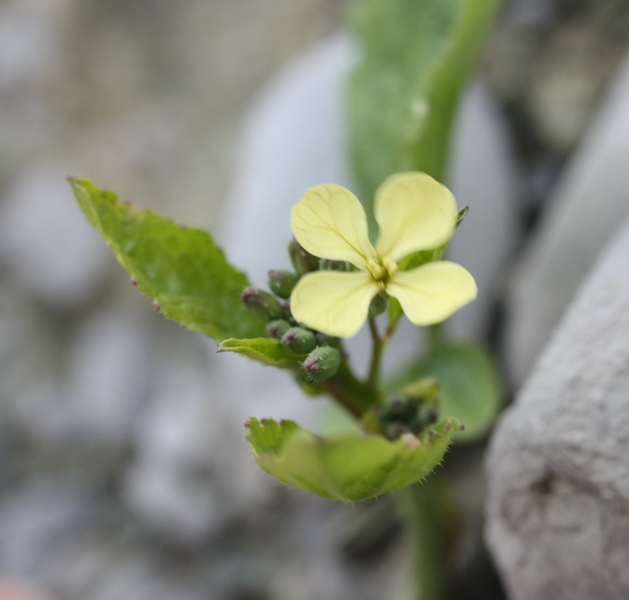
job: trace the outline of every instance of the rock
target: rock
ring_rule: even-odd
[[[200,541],[223,526],[224,519],[217,483],[212,472],[212,445],[217,443],[217,437],[220,433],[220,418],[204,419],[203,406],[212,403],[207,393],[208,383],[193,369],[181,369],[177,372],[161,373],[156,382],[157,393],[145,411],[137,433],[138,452],[124,476],[124,498],[137,514],[154,528],[177,541],[189,544]]]
[[[146,334],[140,325],[130,317],[113,311],[106,311],[95,314],[83,324],[73,339],[68,354],[68,375],[58,383],[56,402],[38,414],[30,414],[30,423],[33,428],[37,428],[39,437],[61,445],[69,444],[92,445],[121,449],[127,444],[141,403],[146,399],[149,375],[147,357],[149,343]]]
[[[608,0],[567,2],[560,0],[514,0],[507,3],[490,38],[485,65],[485,71],[495,92],[506,105],[518,130],[519,151],[528,167],[541,158],[552,155],[564,157],[577,146],[597,110],[598,103],[629,47],[627,28],[629,20],[629,8],[625,0]]]
[[[15,179],[4,197],[1,215],[0,255],[31,294],[41,301],[63,308],[75,307],[89,299],[101,282],[110,259],[107,248],[79,210],[65,177],[69,174],[68,168],[59,163],[43,162],[28,169]]]
[[[256,286],[265,285],[267,269],[291,268],[286,248],[291,236],[289,217],[290,207],[300,198],[306,188],[325,182],[333,182],[349,187],[351,182],[345,149],[346,141],[343,124],[343,88],[346,75],[354,60],[356,49],[347,35],[339,34],[317,44],[271,81],[254,102],[244,122],[240,159],[231,198],[226,210],[226,226],[220,237],[231,261],[245,269]]]
[[[154,386],[157,391],[144,411],[135,436],[136,454],[123,477],[123,496],[129,506],[156,531],[179,544],[195,545],[224,530],[231,519],[241,511],[252,514],[267,497],[268,483],[253,461],[243,437],[244,431],[243,422],[235,418],[233,404],[234,389],[223,387],[208,373],[183,362],[181,358],[161,361]]]
[[[515,196],[515,163],[505,121],[483,81],[479,80],[470,87],[462,104],[455,128],[449,178],[449,185],[460,207],[469,206],[470,210],[448,245],[448,257],[466,267],[474,276],[479,290],[478,299],[453,315],[448,322],[449,331],[456,337],[484,339],[502,282],[502,273],[521,235],[517,220]]]
[[[132,532],[133,524],[128,522],[124,533],[112,523],[105,520],[94,529],[75,533],[74,539],[68,539],[49,554],[43,578],[48,586],[58,592],[61,597],[70,600],[111,600],[124,597],[129,600],[166,600],[175,598],[182,600],[198,600],[221,597],[212,581],[203,581],[203,568],[207,573],[207,563],[197,557],[197,563],[180,558],[175,559],[167,552],[160,552],[159,543],[139,543]]]
[[[580,149],[571,162],[549,203],[538,230],[529,243],[528,248],[514,272],[508,301],[507,346],[507,359],[511,380],[515,387],[521,385],[581,281],[595,262],[597,255],[629,213],[629,181],[626,175],[626,166],[629,160],[629,60],[627,59],[619,72],[618,77]]]
[[[0,600],[54,600],[54,596],[34,586],[25,583],[6,580],[0,580]]]
[[[93,511],[88,498],[75,486],[66,486],[60,483],[42,483],[24,484],[4,494],[0,502],[0,571],[7,576],[29,579],[37,579],[51,552],[70,536],[93,518]]]
[[[51,114],[51,86],[60,79],[68,64],[63,58],[62,50],[67,37],[67,24],[73,20],[69,11],[76,3],[71,0],[35,0],[27,2],[3,3],[0,7],[0,90],[3,100],[0,110],[0,180],[5,183],[4,176],[23,167],[25,162],[31,158],[34,151],[41,150],[52,130],[58,132],[60,122],[65,116],[57,115],[56,121]],[[51,148],[53,155],[58,156],[59,146],[56,142]]]
[[[629,223],[625,222],[621,232],[604,254],[565,315],[515,403],[500,420],[493,438],[487,462],[489,481],[487,539],[513,600],[589,600],[593,598],[619,600],[629,597],[629,522],[626,508],[629,503],[629,265]]]

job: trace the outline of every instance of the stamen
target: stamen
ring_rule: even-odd
[[[386,284],[397,270],[398,266],[393,260],[387,257],[380,259],[369,258],[367,266],[369,272],[375,281],[379,283]]]
[[[381,280],[385,272],[384,266],[374,259],[370,258],[367,265],[369,271],[373,278],[377,281]]]
[[[398,267],[397,263],[390,258],[389,257],[385,257],[382,259],[382,263],[387,272],[389,278],[393,276],[397,270],[399,268]]]

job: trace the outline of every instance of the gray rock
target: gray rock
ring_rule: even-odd
[[[212,471],[212,446],[216,444],[220,431],[220,416],[208,419],[204,407],[212,404],[207,392],[209,382],[193,369],[181,369],[177,372],[170,368],[166,373],[162,372],[156,382],[157,393],[145,411],[136,435],[137,455],[124,476],[124,498],[137,514],[159,531],[181,542],[192,543],[206,537],[208,533],[221,528],[223,521],[221,498],[217,496],[217,483]]]
[[[113,311],[107,311],[94,315],[82,325],[74,339],[68,353],[69,372],[58,384],[55,403],[49,406],[38,415],[30,414],[30,423],[42,438],[61,444],[72,441],[84,445],[96,444],[120,449],[128,442],[140,405],[147,395],[148,366],[147,355],[149,343],[145,332],[140,325],[129,317]]]
[[[267,499],[268,481],[254,463],[243,439],[244,426],[234,417],[233,400],[234,390],[223,388],[206,370],[201,371],[176,359],[160,363],[160,373],[155,382],[156,393],[143,413],[135,437],[136,455],[123,476],[123,497],[128,505],[155,530],[180,544],[195,545],[225,529],[231,519],[238,513],[251,514]]]
[[[15,179],[4,197],[0,225],[1,235],[0,252],[17,277],[36,299],[65,308],[72,308],[87,300],[93,293],[102,279],[110,260],[107,249],[80,211],[64,178],[69,174],[69,169],[60,163],[44,162],[27,169]]]
[[[0,571],[6,576],[28,579],[38,579],[50,553],[76,531],[93,519],[93,512],[88,498],[79,488],[56,483],[42,483],[24,485],[4,494],[0,501]]]
[[[522,383],[581,281],[594,264],[597,255],[625,218],[629,216],[629,180],[626,175],[629,157],[629,58],[619,73],[618,78],[578,153],[573,159],[549,203],[540,227],[513,275],[513,283],[509,296],[508,308],[510,317],[507,326],[507,357],[510,375],[515,388]]]
[[[487,463],[489,486],[487,537],[490,547],[503,575],[512,600],[589,600],[593,598],[619,600],[629,597],[629,522],[626,508],[629,502],[629,261],[629,223],[605,253],[565,315],[515,404],[502,418],[493,437]]]
[[[629,47],[627,24],[629,20],[629,5],[623,0],[607,0],[566,2],[562,0],[512,0],[506,3],[491,37],[485,63],[485,71],[495,91],[517,120],[521,154],[525,159],[525,168],[534,168],[538,159],[547,160],[549,154],[564,157],[576,148],[597,110],[599,103]]]

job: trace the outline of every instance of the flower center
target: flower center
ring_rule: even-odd
[[[397,270],[398,266],[393,260],[387,257],[377,259],[371,258],[368,261],[367,267],[369,272],[373,278],[379,285],[383,291],[386,284],[391,278]]]

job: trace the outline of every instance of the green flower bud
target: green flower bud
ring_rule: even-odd
[[[434,404],[425,401],[421,398],[415,397],[407,398],[399,397],[391,400],[377,410],[377,418],[380,424],[380,428],[385,437],[391,440],[399,439],[401,435],[407,433],[418,434],[438,421],[439,415],[437,408]]]
[[[457,216],[456,223],[455,227],[459,228],[458,227],[462,222],[466,216],[469,211],[469,206],[464,207],[458,211]]]
[[[387,307],[388,297],[384,294],[377,294],[372,300],[369,307],[368,316],[370,318],[374,318],[381,314],[385,311]]]
[[[301,327],[292,327],[286,331],[282,337],[282,344],[291,351],[300,354],[305,354],[310,352],[316,347],[316,338],[314,333]]]
[[[434,405],[426,404],[422,404],[419,408],[417,418],[422,428],[424,428],[434,424],[439,420],[439,412]]]
[[[288,245],[288,250],[292,264],[296,272],[300,275],[313,271],[319,270],[319,259],[308,252],[293,238]]]
[[[269,337],[277,339],[281,339],[283,336],[291,327],[290,323],[288,321],[281,319],[268,322],[266,330]]]
[[[282,310],[282,318],[290,322],[292,326],[297,325],[297,322],[293,319],[291,309],[290,302],[290,298],[284,300],[281,304]]]
[[[334,260],[326,259],[321,259],[320,263],[320,267],[322,270],[349,271],[349,264],[345,261]]]
[[[263,320],[268,321],[277,319],[281,316],[282,310],[280,303],[273,295],[263,290],[251,287],[247,287],[241,294],[241,300],[254,315]]]
[[[274,294],[283,299],[289,298],[291,293],[299,278],[296,274],[286,270],[268,270],[268,277],[269,287]]]
[[[333,376],[337,372],[340,365],[341,357],[339,350],[330,346],[320,346],[311,352],[302,365],[308,376],[315,382],[321,381]]]
[[[331,336],[321,332],[316,333],[317,343],[318,346],[331,346],[340,349],[341,343],[340,338]]]

